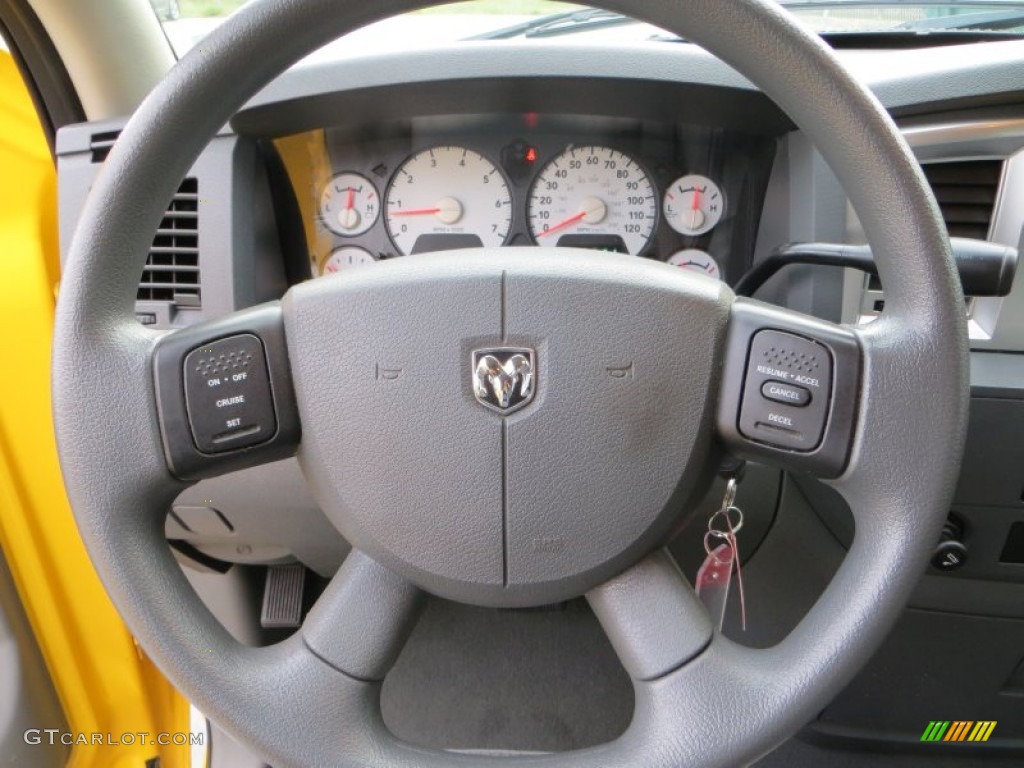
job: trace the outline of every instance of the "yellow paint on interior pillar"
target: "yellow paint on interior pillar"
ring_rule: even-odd
[[[29,96],[9,53],[0,49],[0,329],[0,353],[4,362],[0,379],[0,547],[7,559],[72,732],[111,734],[114,740],[127,733],[188,733],[189,706],[138,648],[106,595],[82,544],[62,486],[51,417],[50,362],[55,290],[59,277],[55,173],[53,160]],[[78,768],[143,768],[147,760],[159,756],[162,768],[186,768],[189,760],[189,747],[137,743],[130,746],[73,746],[69,765]]]

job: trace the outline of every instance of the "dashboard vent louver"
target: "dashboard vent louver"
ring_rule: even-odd
[[[187,178],[181,184],[161,222],[149,253],[137,294],[138,301],[168,301],[183,307],[201,307],[201,299],[198,236],[198,186],[196,178]]]
[[[121,131],[111,131],[94,134],[90,137],[90,143],[91,161],[94,163],[100,163],[104,161],[118,138]]]
[[[1002,160],[973,160],[967,161],[940,162],[924,164],[923,169],[938,202],[950,236],[983,239],[988,237],[1003,164]]]

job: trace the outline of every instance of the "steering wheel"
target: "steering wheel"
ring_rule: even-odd
[[[243,8],[173,69],[131,118],[95,183],[71,249],[58,304],[54,357],[55,422],[67,491],[87,548],[113,601],[142,646],[174,683],[208,715],[277,766],[732,766],[755,760],[797,731],[844,686],[888,632],[921,574],[951,497],[965,434],[968,376],[965,306],[942,223],[918,165],[880,104],[849,76],[824,44],[768,0],[602,0],[599,4],[685,36],[731,64],[777,102],[813,141],[834,170],[864,223],[886,290],[886,312],[870,326],[850,328],[737,297],[722,283],[647,260],[566,249],[479,250],[407,258],[293,287],[282,300],[171,334],[145,329],[134,320],[133,301],[150,240],[175,187],[210,139],[257,90],[302,55],[366,23],[424,5],[414,0],[263,0]],[[380,683],[401,648],[426,592],[483,606],[532,606],[585,594],[635,686],[635,715],[626,733],[607,745],[558,755],[500,758],[423,749],[401,742],[385,728],[379,710]],[[798,626],[772,649],[747,649],[720,635],[663,546],[707,488],[723,450],[816,475],[837,489],[853,509],[857,535],[835,578]],[[203,607],[171,556],[163,534],[165,512],[188,482],[296,454],[319,506],[355,547],[295,636],[270,648],[243,647]],[[812,400],[805,410],[763,399],[766,379],[801,386]]]

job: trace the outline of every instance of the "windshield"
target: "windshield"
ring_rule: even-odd
[[[593,11],[581,5],[543,0],[475,0],[437,7],[398,16],[362,29],[345,38],[348,48],[385,50],[402,49],[421,44],[467,39],[533,38],[569,34],[587,34],[622,40],[667,39],[665,32],[601,11]],[[1017,36],[1024,35],[1024,2],[1001,0],[951,2],[947,0],[896,0],[868,2],[864,0],[780,0],[783,4],[818,34],[917,34],[967,32]],[[177,54],[181,55],[249,0],[149,0]]]

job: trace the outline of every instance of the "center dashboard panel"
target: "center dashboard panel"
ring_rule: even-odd
[[[555,246],[618,252],[658,260],[733,282],[750,266],[765,192],[775,152],[776,138],[702,126],[610,117],[528,113],[438,116],[308,131],[276,139],[274,144],[286,170],[300,214],[305,264],[290,264],[289,274],[318,277],[389,259],[463,248]]]

